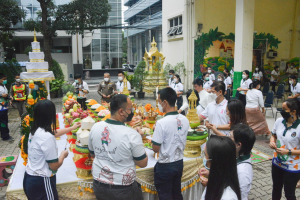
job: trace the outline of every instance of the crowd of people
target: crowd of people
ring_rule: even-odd
[[[269,130],[266,120],[262,93],[260,88],[263,77],[260,70],[256,69],[251,80],[249,70],[243,70],[241,84],[237,89],[239,96],[235,99],[231,99],[233,80],[233,72],[226,69],[216,77],[209,66],[202,78],[198,78],[193,81],[194,88],[186,92],[187,99],[194,90],[197,98],[197,112],[199,119],[209,131],[209,137],[202,151],[203,167],[198,170],[201,184],[205,187],[201,199],[244,200],[248,199],[253,179],[253,171],[251,161],[251,151],[256,140],[256,135],[264,135],[270,137],[269,147],[275,150],[272,162],[272,176],[273,184],[272,199],[281,199],[282,189],[284,189],[287,200],[295,200],[295,189],[300,176],[300,122],[298,118],[300,114],[300,102],[298,101],[300,92],[296,77],[292,74],[289,79],[292,95],[282,103],[281,117],[276,120],[273,130]],[[136,180],[136,165],[142,168],[148,165],[148,156],[143,146],[142,137],[143,133],[139,128],[135,129],[125,126],[125,123],[131,121],[134,115],[134,110],[130,99],[122,93],[124,85],[124,72],[119,72],[117,84],[111,82],[109,73],[104,74],[104,81],[100,82],[97,93],[106,101],[110,103],[111,118],[95,124],[90,133],[88,146],[90,153],[94,158],[92,173],[94,178],[93,187],[97,199],[106,200],[139,200],[143,199],[141,186]],[[154,169],[154,182],[159,199],[183,199],[181,188],[181,181],[183,170],[183,153],[189,128],[189,122],[185,115],[189,105],[183,101],[184,88],[179,75],[170,69],[169,74],[169,86],[158,92],[158,109],[166,115],[155,123],[152,141],[153,151],[160,154]],[[49,199],[49,194],[54,199],[58,199],[55,183],[56,183],[55,173],[69,154],[64,150],[58,158],[55,138],[79,127],[79,122],[67,129],[55,130],[55,106],[51,101],[45,100],[37,103],[34,112],[34,117],[41,116],[41,120],[35,120],[32,128],[28,145],[28,162],[24,179],[24,190],[28,199]],[[87,84],[76,74],[74,86],[79,90],[80,101],[85,102],[86,95],[89,91]],[[100,174],[103,170],[109,171],[113,178],[112,182]],[[109,133],[109,141],[105,143],[101,142],[102,132]],[[0,73],[0,92],[5,89],[4,78]],[[276,82],[279,78],[275,67],[271,82]],[[134,174],[131,179],[123,180],[128,173]],[[16,91],[20,87],[19,83],[12,91]],[[128,84],[128,90],[132,89]]]

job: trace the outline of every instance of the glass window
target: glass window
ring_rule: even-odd
[[[41,8],[39,7],[33,7],[33,19],[36,19],[38,17],[38,13],[41,12]]]
[[[110,3],[111,7],[111,11],[117,11],[118,5],[117,3]]]
[[[22,0],[22,6],[32,6],[32,0]]]
[[[101,52],[109,52],[109,39],[101,39]]]
[[[32,18],[32,7],[23,7],[23,8],[26,13],[25,19],[28,20]]]
[[[173,27],[173,19],[169,20],[170,22],[170,27]]]
[[[92,56],[92,61],[100,61],[100,53],[93,53]]]
[[[118,19],[116,18],[109,18],[108,20],[110,21],[110,25],[118,25]]]
[[[109,34],[107,32],[103,32],[101,29],[101,39],[104,38],[109,38]]]
[[[180,16],[179,19],[179,25],[182,25],[182,16]]]
[[[117,53],[111,53],[110,56],[110,61],[109,59],[111,68],[118,68],[122,66],[119,66],[119,54]]]
[[[105,68],[105,66],[108,66],[109,62],[109,53],[102,53],[100,54],[101,56],[101,60],[102,68]]]
[[[110,38],[119,38],[119,34],[110,34]]]
[[[95,52],[100,52],[100,40],[98,39],[93,39],[92,42],[92,50],[93,54]]]
[[[88,54],[91,52],[91,44],[87,46],[82,48],[83,50],[83,54],[89,53]]]
[[[40,7],[40,3],[36,0],[32,0],[33,2],[32,1],[33,5],[33,6],[37,6]]]
[[[118,40],[116,39],[110,39],[110,52],[118,52]]]
[[[177,26],[178,24],[178,17],[174,18],[174,26]]]

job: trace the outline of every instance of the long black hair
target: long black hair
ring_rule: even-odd
[[[300,115],[300,102],[298,100],[294,99],[290,98],[292,99],[288,99],[284,101],[287,105],[287,106],[290,110],[291,111],[297,110],[296,111],[296,116],[299,117]]]
[[[205,198],[206,199],[220,200],[222,196],[224,191],[227,187],[231,187],[231,188],[236,194],[239,200],[241,200],[241,195],[238,177],[237,173],[236,150],[235,144],[229,137],[223,136],[212,136],[208,141],[206,145],[207,153],[210,160],[211,165],[210,167],[210,171]]]
[[[245,74],[249,77],[246,78],[249,78],[250,72],[247,70],[242,71],[246,73]]]
[[[232,99],[228,101],[227,107],[230,113],[230,125],[231,127],[236,124],[243,123],[243,124],[247,124],[245,109],[245,107],[241,101],[237,99]]]
[[[40,128],[44,129],[46,132],[50,132],[51,134],[55,135],[56,129],[56,109],[54,104],[52,101],[45,99],[47,100],[41,100],[35,105],[34,109],[34,113],[33,115],[34,119],[33,126],[31,129],[31,134],[34,135],[37,129]]]
[[[239,152],[239,156],[242,155],[248,155],[250,154],[256,140],[256,137],[254,132],[252,128],[245,124],[240,124],[242,123],[234,125],[233,130],[233,135],[235,143],[241,143],[241,148]]]
[[[181,79],[179,75],[177,74],[174,75],[177,77],[179,83],[180,82],[181,84]]]
[[[249,89],[252,89],[257,87],[257,85],[260,85],[260,81],[256,79],[254,80],[253,81],[249,86]]]

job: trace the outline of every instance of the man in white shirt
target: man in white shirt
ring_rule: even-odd
[[[228,101],[226,100],[224,96],[225,90],[225,85],[222,81],[217,81],[212,84],[212,92],[216,97],[215,101],[210,103],[206,108],[201,114],[199,118],[201,122],[205,120],[205,125],[210,129],[214,124],[218,130],[218,125],[225,125],[230,123],[226,113],[226,109]],[[229,130],[220,130],[218,131],[222,133],[223,134],[219,136],[229,135]]]
[[[158,193],[159,199],[170,199],[183,200],[183,197],[181,193],[181,180],[183,168],[183,152],[185,147],[187,134],[189,127],[189,123],[188,119],[184,116],[178,113],[175,109],[175,104],[177,97],[175,91],[170,88],[165,88],[160,90],[158,96],[159,108],[161,112],[167,113],[164,118],[160,119],[156,123],[152,141],[153,145],[153,151],[157,153],[159,152],[159,158],[154,168],[154,182],[156,189]]]
[[[275,87],[277,83],[278,81],[279,83],[280,77],[279,67],[277,66],[276,65],[274,69],[271,73],[271,78],[270,80],[272,88],[272,90],[275,94]]]
[[[85,110],[87,109],[87,107],[85,103],[86,99],[86,95],[89,93],[89,89],[88,84],[84,81],[82,81],[82,78],[80,74],[77,74],[74,76],[75,82],[71,85],[75,87],[75,92],[78,96],[77,97],[77,102],[81,104],[81,108]]]
[[[97,199],[106,200],[138,200],[143,199],[143,197],[140,184],[136,182],[136,165],[143,168],[147,166],[148,158],[144,148],[141,135],[143,133],[138,129],[139,133],[135,130],[129,127],[125,126],[124,122],[128,122],[131,121],[134,114],[133,111],[132,103],[126,95],[122,94],[118,94],[113,97],[110,105],[111,111],[111,118],[101,122],[96,123],[92,128],[89,137],[89,141],[88,148],[92,156],[95,157],[92,168],[92,174],[94,179],[93,188]]]
[[[175,74],[175,71],[173,70],[169,70],[169,77],[168,86],[172,87],[173,82],[173,78]]]
[[[125,76],[123,71],[119,71],[118,74],[118,81],[116,85],[116,89],[115,94],[119,94],[123,92],[124,87],[124,83],[123,81]],[[129,81],[127,79],[127,88],[130,92],[131,88],[131,85]]]
[[[213,101],[210,94],[205,90],[203,88],[203,80],[200,79],[196,79],[193,81],[194,89],[198,92],[199,96],[200,99],[199,104],[202,109],[201,113],[203,112],[209,103]]]
[[[209,80],[211,81],[215,81],[215,76],[212,72],[212,68],[211,67],[207,67],[207,71],[209,75]]]
[[[287,70],[286,73],[292,75],[297,75],[297,70],[294,66],[294,64],[291,64]]]

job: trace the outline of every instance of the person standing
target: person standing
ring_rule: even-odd
[[[116,85],[116,89],[115,94],[119,94],[123,92],[124,87],[124,83],[123,81],[125,76],[123,71],[119,71],[118,74],[118,81]],[[131,85],[129,81],[127,79],[127,88],[129,92],[131,89]]]
[[[276,86],[278,81],[280,80],[280,76],[279,67],[277,66],[276,65],[274,69],[271,73],[271,78],[270,80],[272,88],[272,90],[275,94],[275,86]]]
[[[177,104],[177,109],[178,111],[181,107],[183,103],[183,96],[182,98],[183,90],[183,83],[182,85],[180,77],[177,73],[175,76],[174,74],[173,80],[174,84],[173,82],[172,89],[176,92],[177,96],[177,101],[176,106]],[[181,114],[184,114],[184,110],[183,113]]]
[[[293,63],[292,63],[287,70],[286,73],[290,75],[297,75],[297,69],[295,68]]]
[[[205,123],[206,127],[210,129],[212,125],[216,125],[217,130],[219,125],[226,125],[230,123],[226,113],[226,109],[228,101],[225,99],[224,95],[225,89],[225,85],[223,82],[219,81],[215,81],[212,85],[212,92],[215,97],[215,101],[211,102],[201,114],[199,117],[200,121],[201,122],[205,120],[206,120]],[[229,134],[229,129],[227,130],[220,130],[221,133],[228,136]]]
[[[240,87],[236,90],[240,92],[239,99],[239,101],[240,99],[245,107],[246,105],[246,94],[249,89],[249,85],[253,82],[252,81],[249,77],[249,72],[248,70],[244,70],[242,75],[242,79],[240,85]]]
[[[212,79],[211,81],[208,73],[204,73],[203,76],[203,87],[209,94],[211,91],[211,86],[213,82]]]
[[[209,75],[209,80],[211,81],[215,81],[215,76],[211,67],[207,67],[207,72]]]
[[[300,83],[297,82],[297,76],[295,75],[291,75],[289,78],[290,87],[292,94],[292,95],[287,98],[291,99],[296,99],[300,101]]]
[[[213,100],[211,100],[211,96],[203,87],[203,80],[202,80],[198,78],[193,81],[193,83],[194,89],[198,92],[200,101],[199,102],[199,106],[201,107],[201,111],[199,110],[200,113],[202,113],[210,102]]]
[[[255,71],[254,70],[252,80],[258,80],[262,82],[263,80],[263,75],[261,71],[259,70],[258,66],[256,66]]]
[[[114,91],[116,91],[116,86],[114,82],[110,80],[110,74],[106,72],[105,74],[104,72],[104,81],[100,82],[99,86],[98,87],[98,91],[97,89],[98,94],[102,97],[102,100],[108,103],[110,103],[112,98],[114,94]]]
[[[12,105],[17,108],[20,117],[26,112],[25,105],[25,103],[27,98],[28,92],[28,88],[26,85],[26,84],[20,82],[20,74],[16,74],[15,79],[16,82],[12,84],[11,88],[10,89],[10,94],[12,94],[13,98]]]
[[[247,92],[246,97],[246,116],[248,124],[254,131],[256,135],[270,135],[271,133],[268,127],[268,125],[264,115],[265,111],[262,92],[258,89],[260,89],[260,82],[259,80],[255,80],[250,84],[249,89],[251,89]],[[262,110],[259,109],[261,108]]]
[[[63,163],[64,159],[68,156],[68,150],[63,150],[58,158],[58,150],[55,137],[61,136],[81,126],[77,121],[72,127],[56,130],[56,111],[54,103],[51,101],[46,99],[38,102],[34,108],[34,120],[28,140],[28,162],[26,166],[23,182],[23,189],[28,199],[33,200],[37,199],[58,200],[58,194],[56,188],[56,173]]]
[[[78,96],[77,97],[77,102],[80,104],[82,109],[86,110],[87,108],[86,104],[85,103],[86,99],[86,95],[89,93],[89,89],[88,85],[84,80],[83,82],[81,75],[79,74],[77,74],[74,76],[75,82],[71,85],[75,87],[75,92]]]
[[[272,177],[273,183],[272,200],[280,200],[282,195],[282,188],[284,188],[285,195],[286,199],[291,200],[296,200],[295,191],[297,182],[300,178],[300,158],[299,160],[300,152],[300,122],[299,118],[300,110],[300,106],[298,101],[294,99],[286,99],[282,105],[282,109],[281,113],[282,117],[277,119],[275,123],[272,131],[272,135],[270,139],[270,148],[274,149],[274,154],[272,162]]]
[[[143,200],[141,185],[136,180],[136,165],[143,168],[147,166],[148,158],[144,148],[141,135],[139,135],[144,133],[139,129],[135,130],[125,125],[124,122],[128,122],[131,121],[134,114],[132,103],[126,95],[122,94],[118,94],[113,97],[110,105],[111,113],[111,118],[95,124],[90,131],[88,147],[90,153],[94,159],[92,167],[92,174],[94,179],[93,184],[94,192],[98,200]]]
[[[1,73],[0,74],[0,127],[1,137],[3,141],[13,142],[14,140],[14,138],[10,136],[8,126],[8,105],[10,101],[10,100],[14,99],[12,97],[8,95],[8,91],[5,85],[7,84],[7,78],[5,74]]]
[[[173,70],[169,70],[169,77],[168,86],[172,87],[173,82],[173,78],[175,75],[175,71]]]
[[[153,145],[153,151],[157,153],[159,152],[159,157],[157,162],[154,168],[154,182],[156,189],[158,193],[159,199],[163,200],[166,199],[183,200],[183,197],[181,193],[181,180],[183,169],[183,152],[185,147],[187,134],[189,127],[189,123],[188,119],[184,116],[178,113],[175,109],[175,104],[177,97],[175,91],[170,88],[165,88],[160,90],[158,94],[158,105],[160,112],[166,113],[165,117],[157,121],[156,123],[152,141]]]

